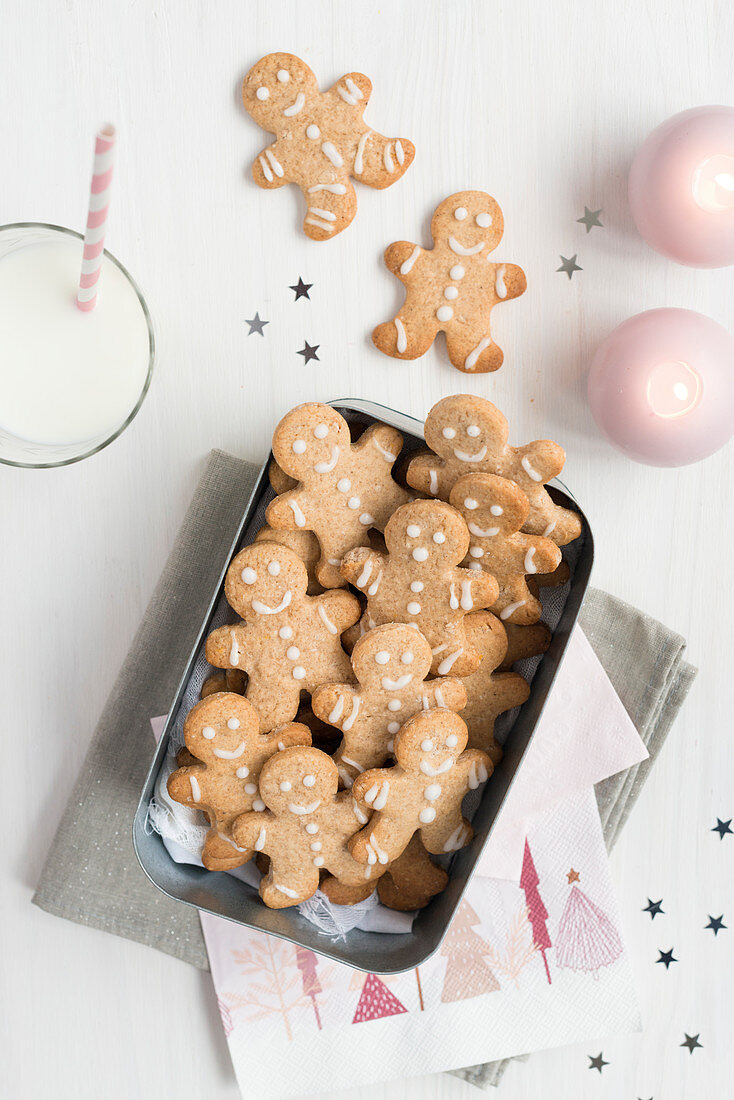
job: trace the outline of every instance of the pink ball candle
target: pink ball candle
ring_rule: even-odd
[[[694,267],[713,268],[734,264],[734,107],[709,106],[687,110],[670,118],[652,132],[637,152],[629,175],[629,201],[634,220],[641,235],[654,249],[677,262]]]
[[[700,313],[674,308],[646,311],[623,322],[600,345],[593,360],[588,381],[589,402],[595,420],[606,437],[629,457],[650,465],[672,467],[694,463],[714,453],[734,435],[734,339],[723,327]]]

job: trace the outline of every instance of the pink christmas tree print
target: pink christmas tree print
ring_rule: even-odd
[[[471,998],[501,989],[493,970],[484,962],[484,957],[493,953],[491,946],[472,929],[481,921],[468,902],[464,900],[450,926],[439,953],[448,959],[441,997],[443,1004]]]
[[[247,981],[246,993],[225,993],[221,995],[230,1010],[241,1010],[249,1022],[278,1016],[282,1019],[288,1040],[292,1040],[293,1036],[289,1014],[294,1008],[306,1004],[300,974],[295,964],[295,953],[292,945],[264,934],[249,939],[250,948],[233,951],[233,957]]]
[[[539,878],[532,857],[528,842],[526,837],[520,884],[526,898],[528,917],[532,927],[533,942],[542,955],[548,982],[550,985],[551,979],[546,952],[552,945],[546,922],[549,915],[538,890]]]
[[[500,972],[518,988],[520,974],[538,949],[533,940],[532,930],[526,906],[522,904],[510,922],[508,932],[502,951],[490,946],[487,958],[494,969]]]
[[[319,1031],[322,1027],[317,1000],[317,994],[323,991],[317,975],[318,958],[315,953],[300,946],[295,946],[296,964],[302,976],[302,984],[304,996],[310,997]]]
[[[579,877],[578,872],[569,872],[569,883],[573,882],[559,925],[556,943],[556,965],[560,968],[570,968],[577,971],[592,972],[596,978],[600,968],[611,965],[622,953],[622,944],[618,933],[607,915],[587,897],[585,893],[575,884]]]
[[[365,981],[352,1023],[358,1023],[382,1018],[408,1011],[382,981],[375,974],[369,973]]]

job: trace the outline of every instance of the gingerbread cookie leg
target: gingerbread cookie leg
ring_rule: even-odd
[[[432,897],[443,891],[447,884],[449,876],[445,870],[433,863],[418,834],[415,834],[401,856],[391,864],[385,874],[378,883],[378,892],[380,900],[386,907],[400,911],[409,911],[425,907]]]
[[[313,240],[320,241],[327,240],[347,227],[355,217],[357,210],[357,200],[353,185],[345,177],[342,182],[333,183],[326,181],[300,185],[307,207],[303,223],[304,233]]]
[[[446,342],[448,355],[453,366],[466,373],[484,373],[493,372],[500,368],[504,359],[503,351],[491,338],[488,319],[486,329],[478,329],[475,323],[464,323],[454,320],[446,331]]]
[[[379,325],[373,330],[372,339],[376,347],[391,357],[412,360],[420,357],[426,353],[433,343],[435,336],[435,330],[423,320],[417,323],[407,310],[402,310],[393,320]]]

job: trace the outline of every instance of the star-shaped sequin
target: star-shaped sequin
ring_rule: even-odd
[[[648,898],[648,905],[641,910],[650,914],[652,920],[654,920],[657,915],[664,914],[665,911],[661,908],[663,898],[656,902],[654,902]]]
[[[665,952],[659,949],[659,958],[655,962],[664,964],[667,971],[670,965],[679,961],[673,954],[673,948],[672,948]]]
[[[566,875],[569,885],[574,882],[579,882],[580,878],[579,872],[578,872],[572,868]]]
[[[712,930],[715,936],[717,936],[719,930],[727,929],[727,926],[723,922],[723,914],[716,918],[715,918],[708,914],[709,923],[705,926],[705,930]]]
[[[700,1034],[699,1032],[694,1036],[690,1036],[686,1033],[684,1033],[685,1037],[684,1041],[679,1045],[682,1047],[686,1047],[689,1051],[691,1055],[696,1048],[702,1048],[704,1045],[698,1042]]]
[[[576,262],[577,258],[577,254],[574,254],[572,257],[568,258],[561,256],[562,264],[555,271],[566,273],[568,276],[569,280],[571,280],[575,272],[583,270]]]
[[[270,323],[269,321],[263,320],[260,317],[257,311],[253,319],[245,319],[245,323],[247,323],[249,327],[249,331],[248,336],[257,333],[264,337],[264,327]]]
[[[717,817],[717,822],[711,831],[717,832],[722,840],[725,835],[734,833],[730,826],[731,826],[732,818],[724,821]]]
[[[603,227],[603,223],[599,220],[599,216],[602,212],[602,209],[600,209],[593,211],[586,206],[584,208],[584,216],[578,219],[577,222],[584,224],[586,227],[587,235],[593,227]]]
[[[306,341],[304,341],[304,348],[298,351],[297,354],[302,355],[306,364],[312,360],[320,361],[318,356],[316,353],[320,345],[311,345]]]
[[[313,285],[314,284],[306,284],[299,275],[298,284],[289,286],[295,293],[295,301],[297,301],[301,298],[305,298],[310,301],[310,297],[309,292]]]
[[[590,1062],[589,1069],[597,1069],[601,1075],[604,1066],[608,1065],[610,1063],[603,1059],[603,1053],[601,1052],[596,1057],[588,1056]]]

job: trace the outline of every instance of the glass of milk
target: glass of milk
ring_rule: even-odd
[[[80,461],[108,445],[128,426],[140,408],[151,381],[154,362],[154,336],[150,314],[142,294],[124,267],[105,250],[96,307],[90,312],[80,312],[75,303],[82,258],[82,235],[68,229],[41,223],[21,223],[0,227],[0,462],[23,467],[53,467]]]

